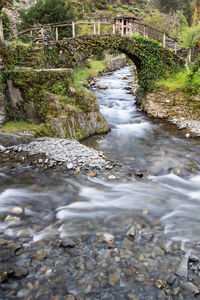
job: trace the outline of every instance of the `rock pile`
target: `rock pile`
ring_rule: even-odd
[[[41,138],[26,145],[24,144],[9,147],[4,150],[5,154],[14,151],[18,152],[25,151],[29,152],[30,155],[43,154],[46,156],[39,159],[38,163],[48,165],[46,166],[62,165],[64,164],[69,170],[80,169],[103,169],[101,168],[111,169],[113,165],[106,158],[102,152],[95,150],[83,145],[77,141],[73,140],[54,138]]]

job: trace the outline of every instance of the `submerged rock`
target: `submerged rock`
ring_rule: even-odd
[[[113,242],[115,237],[111,234],[109,233],[105,233],[98,235],[97,240],[98,242],[105,243],[111,243]]]
[[[188,265],[189,255],[187,254],[182,258],[181,262],[178,267],[176,271],[176,275],[181,276],[179,277],[184,277],[187,281],[188,271]]]

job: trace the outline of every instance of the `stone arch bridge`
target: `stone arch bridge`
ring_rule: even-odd
[[[99,36],[93,35],[87,35],[89,36],[84,36],[66,39],[57,42],[50,48],[52,49],[46,48],[46,55],[49,59],[49,63],[57,67],[61,66],[64,67],[72,68],[92,56],[107,50],[113,49],[125,54],[128,58],[132,60],[135,65],[137,70],[140,87],[144,90],[148,91],[152,88],[156,79],[160,76],[174,71],[181,66],[183,66],[183,61],[176,54],[169,50],[168,50],[155,41],[139,36],[134,36],[130,37],[118,35],[103,35]]]

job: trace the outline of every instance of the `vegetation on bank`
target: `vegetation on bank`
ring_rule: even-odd
[[[175,110],[177,105],[178,110],[182,107],[188,107],[190,114],[186,117],[194,119],[200,119],[200,54],[195,61],[190,67],[189,72],[184,68],[179,72],[158,80],[157,79],[156,86],[157,91],[161,91],[166,94],[167,98],[171,100],[171,105],[175,115]]]
[[[89,59],[84,62],[84,66],[80,67],[80,66],[75,68],[74,71],[74,85],[75,87],[79,87],[87,83],[88,79],[92,79],[93,77],[97,76],[99,72],[101,72],[107,68],[107,65],[105,60],[104,60]]]
[[[91,111],[98,111],[98,106],[95,98],[92,93],[86,90],[83,85],[88,79],[93,77],[105,69],[107,65],[105,60],[96,60],[99,57],[87,60],[82,65],[78,67],[72,72],[71,70],[67,71],[47,72],[49,71],[19,70],[4,70],[3,77],[5,82],[8,78],[12,80],[15,88],[19,88],[22,95],[22,102],[18,103],[16,108],[11,108],[7,104],[7,116],[10,120],[1,128],[3,132],[10,133],[15,133],[20,132],[33,134],[35,137],[46,136],[56,136],[56,133],[52,129],[51,120],[60,116],[63,118],[68,117],[68,123],[72,117],[76,120],[79,114],[87,114]],[[78,122],[72,125],[77,127],[77,136],[80,139],[85,138],[83,128],[78,128]],[[32,115],[33,119],[36,119],[39,123],[43,122],[43,124],[37,124],[26,117],[27,109]],[[71,137],[68,131],[65,138]],[[99,128],[99,133],[104,129]],[[30,89],[26,89],[28,85]],[[65,129],[67,131],[67,125]]]
[[[158,87],[162,87],[166,88],[169,92],[180,91],[185,93],[188,95],[196,95],[200,94],[200,54],[196,59],[193,64],[191,64],[189,72],[184,68],[179,72],[177,73],[171,74],[171,75],[164,78],[159,79],[156,83],[157,88]]]
[[[43,126],[38,124],[36,124],[32,122],[27,120],[28,121],[23,121],[11,120],[13,121],[8,121],[6,124],[1,127],[1,130],[6,133],[16,133],[20,132],[27,133],[27,132],[32,134],[35,136],[41,136],[41,134],[40,134],[43,130]]]

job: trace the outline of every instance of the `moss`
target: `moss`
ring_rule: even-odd
[[[4,81],[6,82],[7,79],[11,79],[15,87],[19,88],[23,98],[22,109],[25,109],[25,106],[29,104],[33,104],[37,111],[37,117],[43,121],[46,117],[49,108],[44,96],[45,92],[53,93],[56,91],[62,95],[67,95],[68,91],[69,83],[72,78],[72,74],[70,70],[68,71],[44,71],[22,70],[15,70],[11,71],[4,71],[3,74]]]
[[[52,55],[56,56],[59,60],[59,64],[63,66],[73,68],[83,61],[106,50],[117,50],[122,53],[124,53],[133,61],[137,68],[140,88],[146,92],[153,89],[156,80],[161,76],[165,76],[178,71],[183,62],[175,56],[173,52],[165,50],[160,44],[152,40],[141,37],[143,36],[136,35],[131,37],[125,37],[109,35],[99,37],[93,36],[86,36],[78,37],[75,39],[69,39],[58,42],[55,49],[53,50]],[[57,67],[57,64],[53,65]]]
[[[23,132],[27,132],[33,134],[34,136],[36,132],[42,130],[43,128],[43,126],[36,124],[30,121],[9,121],[9,122],[2,126],[1,130],[6,133],[12,133]]]

